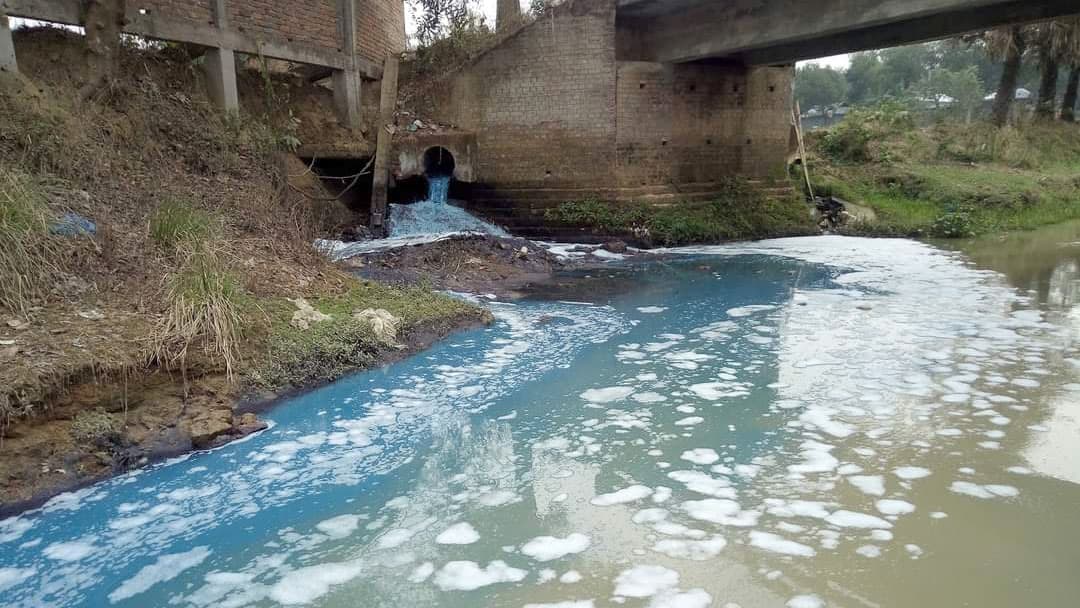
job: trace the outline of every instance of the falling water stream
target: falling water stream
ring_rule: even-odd
[[[0,593],[5,606],[266,606],[651,608],[877,606],[1068,606],[1080,595],[1080,409],[1078,229],[1058,237],[1037,268],[1004,275],[979,265],[995,263],[911,241],[823,237],[676,250],[667,262],[617,265],[580,274],[574,287],[530,300],[491,304],[494,325],[456,335],[424,353],[291,399],[269,413],[273,428],[242,442],[131,473],[55,499],[41,509],[0,522]]]

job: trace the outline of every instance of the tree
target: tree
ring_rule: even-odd
[[[852,103],[861,104],[871,103],[881,98],[885,90],[885,76],[879,53],[871,51],[858,53],[852,55],[851,64],[845,76],[849,85],[848,98]]]
[[[966,122],[970,123],[976,110],[982,101],[983,91],[983,86],[978,76],[977,70],[973,65],[964,69],[955,71],[944,68],[932,70],[918,83],[911,89],[925,99],[939,100],[943,95],[952,98],[955,109],[963,115]]]
[[[929,70],[937,67],[940,61],[939,46],[932,44],[919,44],[886,49],[879,53],[882,66],[884,85],[883,94],[898,95],[924,78]]]
[[[797,69],[795,80],[795,96],[802,108],[823,107],[839,104],[845,100],[848,90],[848,83],[843,72],[832,68],[813,64],[808,64]]]
[[[1023,57],[1027,47],[1027,33],[1023,26],[1013,26],[1006,28],[1000,28],[987,32],[984,36],[988,53],[995,58],[1003,60],[1004,64],[1002,75],[998,85],[992,111],[992,123],[999,127],[1003,127],[1008,123],[1016,93],[1019,76],[1023,61]]]
[[[420,46],[429,46],[436,41],[449,36],[452,32],[467,29],[476,18],[469,6],[469,0],[409,0],[416,16],[416,35]]]
[[[1056,114],[1058,80],[1062,62],[1071,63],[1080,53],[1080,17],[1050,21],[1034,27],[1036,43],[1039,51],[1040,69],[1039,94],[1036,109],[1036,116],[1043,119],[1053,119]]]
[[[1068,122],[1075,122],[1078,91],[1080,87],[1080,18],[1073,18],[1068,21],[1069,30],[1067,41],[1063,50],[1063,59],[1071,68],[1070,74],[1067,83],[1061,111],[1061,120]]]

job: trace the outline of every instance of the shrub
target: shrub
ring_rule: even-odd
[[[970,212],[963,210],[956,210],[945,214],[935,219],[930,228],[930,232],[932,236],[944,238],[968,238],[976,236],[975,222]]]
[[[883,102],[874,108],[852,110],[842,122],[827,131],[821,139],[820,148],[823,153],[834,160],[852,162],[882,161],[887,163],[891,158],[888,149],[878,146],[878,152],[874,152],[872,143],[884,141],[888,136],[911,131],[916,127],[913,115],[903,103],[891,100]]]

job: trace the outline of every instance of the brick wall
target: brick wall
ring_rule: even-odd
[[[231,28],[256,38],[266,36],[332,51],[342,51],[343,38],[338,26],[338,0],[227,0],[226,5]],[[380,63],[389,54],[403,52],[406,46],[403,0],[356,0],[356,52],[362,57]],[[211,0],[128,0],[128,12],[135,14],[141,9],[149,11],[151,15],[191,21],[201,25],[213,24]]]
[[[404,6],[404,0],[357,0],[357,53],[362,57],[380,63],[384,60],[387,55],[401,53],[406,49]]]
[[[337,11],[335,0],[229,0],[227,5],[231,27],[247,34],[257,36],[261,34],[283,37],[290,41],[325,48],[340,49],[342,43],[337,23]]]
[[[569,0],[555,10],[554,18],[546,18],[518,31],[462,71],[447,85],[445,98],[439,101],[443,116],[464,129],[477,132],[477,180],[487,184],[507,188],[575,188],[610,185],[614,182],[615,100],[614,0]]]
[[[626,188],[715,182],[735,174],[753,177],[770,177],[785,159],[789,133],[786,111],[790,104],[791,68],[752,68],[714,63],[686,64],[662,64],[643,62],[619,62],[618,77],[617,179],[620,187]]]
[[[126,10],[130,13],[136,13],[141,9],[146,9],[153,15],[160,15],[173,18],[184,19],[206,24],[212,24],[211,0],[128,0]]]

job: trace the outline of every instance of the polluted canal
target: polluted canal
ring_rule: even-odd
[[[384,369],[354,375],[285,402],[268,414],[273,427],[242,442],[132,473],[54,499],[41,509],[0,522],[0,592],[5,606],[93,606],[590,607],[1071,606],[1080,590],[1075,570],[1080,561],[1080,465],[1078,459],[1077,247],[1075,235],[1054,241],[1047,268],[994,271],[994,254],[967,256],[916,242],[822,237],[671,251],[661,262],[617,262],[579,274],[566,288],[514,302],[489,302],[495,324],[456,335],[430,350]]]

